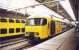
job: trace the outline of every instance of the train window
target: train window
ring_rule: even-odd
[[[32,25],[30,26],[37,25],[43,25],[47,24],[47,19],[41,18],[30,18],[32,19],[28,19],[26,22],[26,25]]]
[[[20,23],[20,20],[16,20],[16,23]]]
[[[25,23],[25,21],[23,20],[20,22]]]
[[[0,35],[1,33],[1,28],[0,30]]]
[[[48,22],[46,21],[48,20],[44,19],[42,24],[44,25]]]
[[[7,22],[7,19],[5,19],[1,18],[0,21],[1,22]]]
[[[20,28],[16,28],[16,32],[20,32]]]
[[[10,28],[9,31],[9,33],[14,33],[14,29],[12,28]]]
[[[0,32],[1,30],[1,34],[6,34],[7,33],[7,29],[1,29]]]
[[[58,27],[59,26],[59,22],[57,22]]]
[[[25,32],[25,28],[22,28],[22,32]]]
[[[9,19],[9,22],[13,23],[15,21],[13,19]]]

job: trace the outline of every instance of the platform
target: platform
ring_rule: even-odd
[[[62,34],[48,40],[42,43],[30,48],[26,49],[23,50],[75,50],[76,44],[75,43],[74,32],[74,28]]]

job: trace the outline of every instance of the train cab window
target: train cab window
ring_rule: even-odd
[[[12,28],[10,28],[9,31],[9,33],[14,33],[14,29]]]
[[[0,29],[1,33],[0,31],[1,34],[6,34],[7,33],[7,29]]]
[[[0,21],[1,22],[7,22],[7,19],[5,19],[1,18]]]
[[[16,32],[20,32],[20,28],[16,28]]]
[[[16,20],[16,23],[20,23],[20,20]]]
[[[22,28],[22,32],[25,32],[25,28]]]
[[[25,23],[25,21],[23,20],[20,22]]]
[[[48,20],[44,19],[42,24],[44,25],[48,22],[46,21]]]
[[[9,22],[14,23],[14,20],[13,19],[9,19]]]
[[[29,26],[37,25],[35,26],[43,25],[47,24],[47,19],[41,18],[30,18],[32,19],[28,19],[26,22],[26,25],[31,25]]]

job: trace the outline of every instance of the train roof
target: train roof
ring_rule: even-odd
[[[30,16],[27,18],[52,18],[49,16]]]
[[[57,18],[52,16],[30,16],[26,19],[31,18],[44,18],[55,21],[61,21],[62,23],[62,19]]]

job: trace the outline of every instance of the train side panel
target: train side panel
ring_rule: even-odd
[[[6,18],[0,18],[0,27],[1,25],[0,30],[0,37],[4,37],[13,36],[17,35],[24,34],[25,30],[23,21],[22,23],[21,20],[14,19]],[[2,20],[4,21],[1,21]]]

